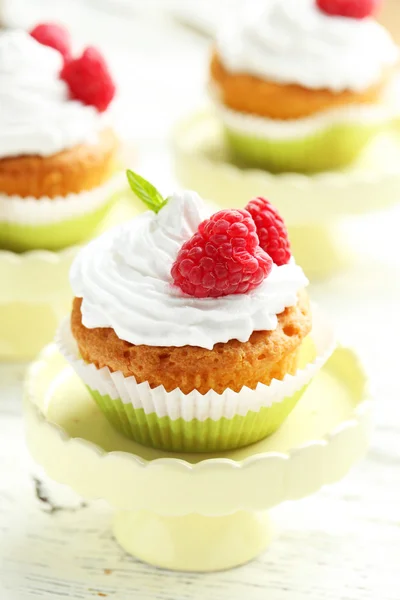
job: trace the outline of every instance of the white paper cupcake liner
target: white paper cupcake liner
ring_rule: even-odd
[[[351,104],[337,108],[318,112],[310,116],[296,119],[280,120],[237,111],[227,107],[220,101],[220,94],[215,85],[211,84],[209,90],[217,115],[227,128],[241,134],[263,139],[281,141],[306,138],[322,132],[334,126],[347,125],[360,126],[383,125],[400,117],[400,92],[397,86],[390,90],[379,104]]]
[[[161,386],[152,389],[147,382],[137,383],[134,377],[126,377],[120,372],[111,372],[106,366],[99,370],[92,364],[87,364],[79,357],[78,348],[71,332],[69,319],[65,319],[61,324],[56,336],[56,342],[60,351],[83,381],[90,389],[115,401],[119,401],[126,405],[131,405],[135,410],[142,409],[146,415],[154,414],[161,419],[168,416],[173,422],[180,418],[187,422],[194,420],[202,422],[208,419],[217,421],[223,418],[232,419],[237,415],[245,416],[250,412],[257,412],[291,397],[307,385],[333,352],[335,343],[333,331],[328,321],[318,309],[313,309],[313,329],[311,335],[316,351],[316,358],[294,374],[287,374],[283,380],[273,380],[270,385],[259,384],[255,390],[244,387],[239,393],[228,389],[222,395],[210,390],[205,396],[195,390],[188,394],[184,394],[178,389],[168,392]]]
[[[13,195],[0,194],[0,222],[24,225],[43,225],[55,223],[92,213],[108,202],[113,195],[124,190],[126,186],[126,177],[124,172],[118,172],[102,185],[90,190],[75,194],[70,194],[53,198],[45,197],[38,198]]]

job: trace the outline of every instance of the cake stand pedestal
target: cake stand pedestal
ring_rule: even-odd
[[[130,554],[143,561],[156,566],[173,570],[207,572],[228,569],[248,562],[263,551],[271,540],[271,531],[268,514],[245,511],[240,511],[230,515],[216,517],[194,514],[177,517],[167,517],[146,511],[118,511],[114,519],[114,535],[119,544]]]
[[[174,570],[212,571],[230,568],[247,562],[262,552],[272,538],[268,509],[286,500],[295,500],[314,493],[324,485],[340,480],[366,451],[370,430],[370,406],[365,377],[353,352],[340,347],[316,376],[296,408],[277,433],[250,447],[220,454],[174,454],[143,447],[124,437],[111,427],[81,382],[53,345],[49,345],[31,367],[27,379],[24,406],[27,440],[32,455],[53,479],[69,485],[86,499],[104,498],[115,510],[114,537],[127,552],[150,564]]]
[[[309,175],[294,173],[273,174],[259,169],[242,168],[231,161],[224,142],[223,129],[211,110],[203,110],[182,121],[175,130],[173,138],[173,148],[176,175],[183,186],[197,191],[200,195],[222,207],[241,208],[252,198],[260,195],[269,198],[278,208],[287,223],[294,256],[310,278],[324,278],[352,264],[355,252],[350,243],[346,244],[346,234],[341,226],[352,216],[363,215],[394,206],[399,202],[400,172],[398,166],[400,159],[400,132],[394,129],[393,133],[380,136],[365,149],[356,162],[346,169]]]

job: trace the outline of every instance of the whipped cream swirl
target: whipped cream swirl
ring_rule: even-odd
[[[39,43],[23,30],[5,30],[0,32],[0,158],[32,154],[44,156],[51,155],[81,143],[94,143],[97,139],[97,134],[102,122],[100,115],[95,108],[69,99],[68,86],[58,77],[63,64],[62,56],[55,50]]]
[[[165,346],[197,346],[210,349],[218,342],[227,342],[233,338],[246,343],[254,330],[274,330],[277,326],[277,317],[285,308],[296,304],[298,293],[308,282],[301,268],[292,260],[289,264],[279,267],[274,265],[271,273],[258,288],[247,294],[239,294],[216,298],[199,299],[185,295],[172,282],[170,271],[181,247],[197,230],[199,225],[209,214],[199,196],[193,192],[184,192],[172,196],[165,207],[157,214],[149,211],[132,220],[105,233],[82,249],[75,260],[71,270],[71,284],[75,295],[82,298],[82,322],[87,328],[108,327],[113,328],[119,338],[136,345]]]
[[[348,90],[361,93],[380,80],[385,69],[394,65],[398,59],[398,49],[387,31],[371,18],[357,19],[326,15],[319,9],[315,0],[263,0],[254,4],[232,22],[226,23],[217,40],[218,53],[226,69],[234,73],[245,73],[284,84],[296,84],[313,89],[327,88],[335,92]]]

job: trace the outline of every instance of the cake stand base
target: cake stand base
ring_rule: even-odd
[[[146,511],[117,511],[114,518],[114,535],[119,544],[131,555],[151,565],[171,570],[205,572],[224,570],[244,564],[260,554],[270,542],[272,536],[269,517],[267,512],[240,511],[227,516],[211,517],[194,514],[176,517],[162,516]]]

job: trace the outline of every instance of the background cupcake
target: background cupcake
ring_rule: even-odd
[[[144,444],[169,450],[202,451],[224,450],[252,443],[275,431],[294,407],[306,385],[332,349],[331,333],[317,333],[316,352],[303,343],[312,328],[310,308],[304,289],[307,279],[291,257],[285,227],[275,209],[264,199],[256,199],[247,204],[247,210],[225,210],[207,218],[208,211],[197,194],[190,192],[175,194],[166,200],[146,181],[130,172],[131,186],[152,210],[94,240],[81,250],[72,267],[71,282],[75,296],[71,320],[62,325],[58,340],[61,351],[75,368],[110,421],[125,434]]]
[[[46,24],[36,27],[31,35],[21,30],[1,30],[0,38],[0,244],[2,248],[20,251],[38,248],[54,250],[72,245],[86,238],[91,234],[110,208],[113,195],[121,188],[121,178],[117,175],[119,143],[105,116],[105,111],[115,94],[115,87],[101,54],[95,48],[87,48],[79,58],[72,60],[68,33],[58,26]]]
[[[260,166],[272,171],[293,171],[308,172],[338,168],[351,162],[370,139],[399,114],[399,102],[394,83],[394,67],[398,58],[398,50],[387,31],[370,17],[376,3],[369,0],[270,0],[253,4],[226,24],[219,35],[211,64],[211,92],[225,129],[229,145],[235,157],[249,165]]]

